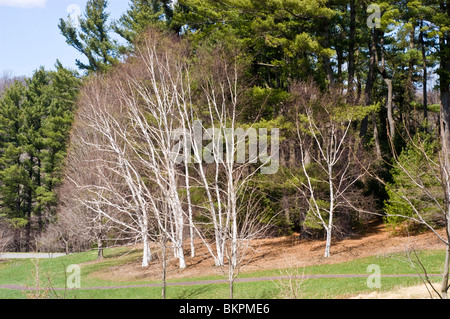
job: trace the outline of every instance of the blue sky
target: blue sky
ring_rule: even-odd
[[[67,44],[58,27],[59,19],[66,18],[69,14],[68,10],[79,6],[83,13],[87,0],[0,0],[0,76],[5,72],[10,72],[15,76],[31,76],[34,70],[42,66],[49,70],[54,68],[55,63],[58,58],[65,67],[76,69],[75,62],[77,58],[83,60],[76,50]],[[117,19],[128,9],[128,0],[110,0],[108,10],[111,14],[110,19]]]

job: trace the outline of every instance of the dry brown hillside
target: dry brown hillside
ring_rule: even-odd
[[[325,241],[317,241],[299,240],[298,234],[277,238],[265,239],[256,241],[251,257],[242,271],[254,271],[296,266],[298,267],[322,264],[340,263],[354,259],[376,255],[383,255],[396,252],[401,252],[411,248],[420,249],[443,249],[444,245],[432,232],[411,236],[393,236],[382,223],[378,223],[362,236],[357,236],[333,243],[331,250],[331,258],[323,258]],[[117,281],[146,280],[160,280],[160,266],[158,260],[154,260],[148,268],[142,268],[140,259],[134,262],[118,267],[112,267],[93,274],[94,276],[105,279]],[[183,270],[178,269],[176,260],[172,260],[169,267],[167,276],[171,279],[185,278],[218,274],[220,270],[213,266],[213,261],[199,242],[197,248],[197,256],[193,258],[187,257],[187,268]]]

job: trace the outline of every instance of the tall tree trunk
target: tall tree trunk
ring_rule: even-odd
[[[406,85],[406,92],[405,96],[406,112],[409,114],[411,111],[411,103],[413,100],[415,92],[414,91],[413,77],[414,65],[416,64],[416,60],[413,54],[410,54],[410,58],[408,64],[408,69]],[[412,29],[410,33],[409,46],[409,50],[410,52],[415,49],[415,24],[413,24]],[[412,117],[408,116],[409,121],[407,124],[407,129],[411,131],[411,118]],[[413,117],[412,116],[414,122],[414,117]],[[415,122],[414,127],[416,126]]]
[[[394,140],[395,136],[395,124],[393,116],[393,90],[392,79],[390,79],[388,73],[387,73],[385,52],[384,51],[384,35],[382,34],[379,40],[381,48],[381,61],[378,60],[378,54],[375,49],[375,62],[378,67],[379,71],[382,76],[383,80],[386,84],[388,88],[387,105],[386,103],[388,121],[389,129],[389,134],[391,139]],[[378,42],[378,31],[374,31],[374,42]]]
[[[283,189],[282,194],[282,201],[281,199],[282,204],[282,208],[284,212],[285,218],[285,224],[286,222],[285,230],[288,234],[291,229],[290,203],[289,199],[290,200],[288,193],[286,189]]]
[[[337,77],[336,82],[338,83],[339,87],[340,93],[344,93],[342,91],[343,87],[342,83],[343,81],[342,70],[342,66],[344,63],[343,49],[339,47],[336,48],[337,60]]]
[[[26,216],[27,220],[26,229],[26,251],[29,252],[31,251],[31,237],[32,221],[33,199],[33,191],[32,187],[33,187],[32,183],[33,179],[33,166],[34,160],[32,155],[30,153],[30,165],[28,174],[29,180],[30,185],[28,186],[27,195],[27,199]]]
[[[363,90],[362,89],[362,76],[360,70],[355,68],[356,92],[356,96],[354,99],[354,103],[357,104],[361,103],[361,98]],[[355,54],[355,65],[358,65],[359,60],[359,56],[360,54],[358,49]]]
[[[378,158],[381,158],[382,154],[381,153],[381,146],[380,142],[378,129],[377,122],[376,113],[372,113],[371,116],[373,128],[374,135],[375,147],[376,154]]]
[[[31,212],[29,211],[26,212],[27,223],[25,227],[25,250],[26,252],[30,252],[31,250]]]
[[[428,89],[427,88],[428,77],[427,72],[427,62],[426,51],[424,35],[423,28],[423,20],[421,20],[420,42],[421,44],[422,61],[423,73],[423,78],[422,82],[423,90],[423,108],[424,116],[426,127],[428,126],[428,107],[427,103],[428,98],[427,93]]]
[[[355,104],[355,90],[354,86],[355,74],[355,42],[356,20],[356,11],[355,0],[350,0],[350,26],[348,56],[348,80],[347,99],[347,103],[351,105]]]
[[[186,268],[186,264],[183,246],[184,238],[184,234],[183,227],[184,229],[183,211],[182,213],[181,211],[177,213],[176,220],[176,236],[177,240],[176,245],[177,253],[177,257],[179,260],[179,268],[182,269]]]
[[[173,210],[173,221],[175,224],[174,234],[172,229],[172,237],[175,241],[174,246],[174,253],[175,257],[179,259],[179,268],[182,269],[186,268],[185,256],[183,247],[184,239],[184,213],[180,205],[181,201],[179,197],[177,187],[176,189],[177,182],[175,178],[176,174],[172,172],[176,171],[172,167],[171,171],[170,184],[169,194],[170,200],[171,203],[170,206]]]
[[[327,76],[328,85],[329,87],[333,87],[335,83],[335,80],[333,71],[330,59],[330,57],[326,55],[322,55],[321,59],[323,64],[324,70]],[[330,47],[329,42],[329,24],[327,20],[324,20],[323,29],[323,39],[324,37],[323,46],[324,48],[328,48]]]
[[[389,129],[390,135],[392,139],[394,139],[396,134],[395,127],[395,122],[393,116],[393,87],[392,80],[386,77],[384,80],[388,88],[387,105],[386,104],[387,109],[387,113]]]
[[[103,250],[104,250],[103,246],[103,242],[101,237],[100,235],[97,239],[98,248],[98,252],[97,259],[100,260],[104,258],[104,254]]]
[[[364,94],[364,106],[368,106],[372,104],[372,94],[375,77],[375,58],[376,48],[373,34],[370,38],[369,49],[369,53],[370,57],[369,62],[369,67]],[[367,116],[361,121],[360,133],[360,137],[364,140],[367,134],[368,128],[368,123],[369,117]],[[375,31],[370,31],[373,33]]]
[[[36,183],[37,187],[41,187],[41,159],[40,150],[37,150],[38,154],[37,155],[37,166],[36,179]],[[37,207],[36,213],[38,217],[38,230],[39,234],[41,234],[43,230],[44,226],[44,223],[42,214],[42,210],[41,205],[38,204]]]
[[[330,256],[331,243],[332,235],[332,225],[329,225],[326,230],[326,243],[324,256],[325,258],[329,258]]]
[[[152,258],[151,256],[151,252],[150,245],[148,237],[147,232],[144,232],[143,237],[143,252],[142,267],[148,267],[150,262]]]
[[[447,209],[446,213],[447,227],[447,241],[450,241],[450,231],[449,227],[450,219],[450,50],[449,46],[450,42],[450,32],[448,31],[441,30],[442,34],[439,39],[439,49],[440,67],[439,71],[440,79],[440,90],[441,108],[440,112],[441,116],[441,139],[443,153],[442,155],[444,163],[443,167],[445,174],[445,189]],[[444,273],[441,290],[444,297],[447,297],[449,273],[450,246],[447,247]],[[442,13],[445,13],[450,16],[450,4],[445,1],[441,1],[440,6]]]
[[[366,83],[364,105],[368,106],[372,104],[372,95],[373,87],[375,80],[375,66],[377,63],[376,38],[377,34],[377,30],[373,30],[372,33],[369,48],[370,57],[369,64],[369,70]],[[375,114],[371,114],[372,119],[373,131],[375,143],[375,148],[377,156],[381,158],[381,149],[378,130]],[[366,116],[362,121],[360,131],[361,142],[365,142],[366,137],[368,129],[369,116]]]
[[[186,156],[184,160],[185,164],[185,176],[186,192],[186,196],[188,208],[189,230],[191,257],[194,258],[195,256],[194,228],[193,215],[193,213],[191,199],[190,185],[189,176],[189,171],[187,155]],[[187,152],[187,148],[188,148],[186,140],[186,138],[183,139],[185,140],[184,147],[184,151]],[[186,135],[187,137],[187,132]]]

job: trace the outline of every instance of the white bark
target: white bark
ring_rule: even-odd
[[[314,115],[311,107],[307,106],[306,109],[307,123],[302,124],[298,123],[297,131],[300,144],[300,156],[302,171],[306,179],[306,183],[298,180],[301,186],[297,186],[304,197],[308,200],[309,206],[309,210],[313,215],[316,221],[322,226],[326,233],[326,242],[324,256],[326,258],[330,257],[335,213],[337,208],[343,204],[347,204],[345,197],[346,193],[349,189],[362,175],[351,176],[349,170],[351,163],[349,152],[348,136],[352,121],[352,115],[348,113],[348,118],[344,121],[344,125],[334,118],[332,112],[325,109],[329,118],[325,120],[325,124],[319,125],[317,120]],[[308,169],[310,162],[315,162],[325,175],[324,182],[328,184],[329,191],[329,195],[327,199],[328,207],[321,207],[317,193]],[[318,151],[311,151],[308,147],[306,136],[311,136],[311,148]],[[339,172],[337,169],[339,164]]]

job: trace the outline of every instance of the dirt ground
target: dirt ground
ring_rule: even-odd
[[[249,262],[242,267],[242,272],[292,267],[301,267],[313,265],[339,263],[370,256],[380,256],[397,252],[402,252],[408,249],[444,249],[444,244],[432,233],[426,233],[408,237],[394,236],[380,223],[376,223],[362,236],[355,236],[348,239],[332,242],[331,257],[327,258],[323,257],[325,246],[325,241],[316,241],[300,240],[297,234],[283,237],[258,240],[254,242],[253,250],[249,256]],[[221,274],[221,270],[214,266],[212,258],[202,244],[198,241],[196,251],[196,257],[190,258],[190,251],[186,248],[186,260],[187,268],[182,270],[178,268],[176,259],[171,259],[166,278],[175,279]],[[160,261],[156,256],[148,268],[142,268],[140,260],[120,266],[114,267],[92,274],[93,276],[107,280],[118,281],[147,280],[157,280],[161,279]]]
[[[357,296],[348,299],[439,299],[439,297],[436,293],[431,287],[427,285],[422,284],[415,286],[398,288],[391,291],[385,292],[381,292],[375,291],[369,294],[361,294]],[[435,283],[434,288],[438,291],[440,291],[440,285]]]

